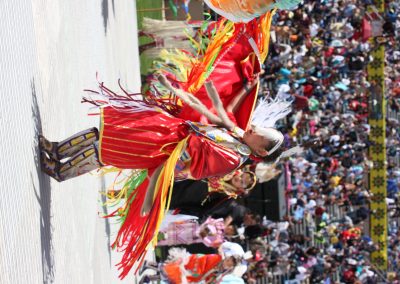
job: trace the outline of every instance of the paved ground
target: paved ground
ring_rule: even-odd
[[[97,215],[104,209],[100,206],[100,191],[106,183],[99,177],[85,176],[63,183],[58,183],[43,175],[38,167],[37,134],[42,132],[51,139],[58,140],[78,131],[98,124],[97,118],[89,118],[86,114],[89,107],[80,103],[83,88],[96,87],[96,72],[109,85],[115,88],[119,77],[131,91],[138,91],[140,78],[137,43],[135,0],[67,0],[20,0],[16,1],[0,1],[0,172],[1,196],[0,205],[0,283],[6,284],[31,283],[119,283],[113,263],[119,258],[108,249],[115,230]],[[132,275],[126,282],[134,283]]]

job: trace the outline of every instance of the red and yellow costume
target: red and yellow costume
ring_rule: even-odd
[[[125,207],[115,211],[109,216],[119,216],[123,222],[114,244],[119,249],[125,252],[119,265],[122,270],[121,277],[125,276],[137,260],[141,260],[150,243],[155,244],[158,230],[166,208],[168,209],[172,186],[174,179],[200,179],[216,176],[222,177],[236,169],[243,161],[243,156],[238,153],[237,146],[248,147],[237,141],[232,140],[230,135],[212,127],[194,124],[186,121],[201,121],[201,115],[182,104],[180,111],[176,112],[178,117],[152,110],[133,112],[110,107],[102,108],[101,128],[99,150],[101,164],[111,165],[121,169],[147,169],[150,176],[158,166],[164,165],[158,180],[152,209],[147,216],[141,217],[141,208],[144,201],[146,190],[149,183],[147,179],[128,196]],[[246,24],[234,24],[225,20],[215,23],[216,31],[201,60],[193,59],[185,80],[178,82],[176,76],[170,72],[166,72],[168,78],[183,89],[197,96],[207,108],[211,108],[212,104],[205,91],[204,84],[205,80],[212,80],[225,107],[229,104],[242,89],[248,81],[256,79],[261,69],[260,65],[265,59],[268,52],[270,26],[273,13],[267,14]],[[238,126],[244,129],[248,128],[251,115],[256,101],[258,86],[256,86],[249,93],[233,116]],[[162,99],[154,102],[150,95],[146,101],[171,111]],[[121,98],[101,85],[103,92],[117,101]]]
[[[100,135],[100,162],[104,165],[111,165],[120,169],[147,169],[151,172],[168,159],[178,143],[186,139],[184,155],[178,161],[185,163],[187,167],[178,169],[179,173],[186,170],[192,179],[201,179],[216,176],[222,176],[235,170],[241,164],[241,156],[230,149],[210,139],[206,135],[201,135],[193,129],[194,125],[164,112],[148,111],[129,113],[118,110],[111,107],[102,108]]]
[[[190,57],[187,52],[183,52],[174,54],[165,52],[164,57],[168,64],[161,64],[157,66],[157,72],[163,73],[176,85],[199,98],[204,105],[213,111],[213,105],[205,90],[204,83],[208,81],[212,81],[218,92],[225,109],[240,91],[250,82],[258,78],[262,63],[267,57],[270,37],[269,33],[273,12],[268,12],[263,16],[248,23],[233,23],[223,19],[211,25],[215,31],[203,55]],[[229,116],[241,129],[247,129],[256,101],[258,90],[258,82],[249,92],[235,113]],[[177,113],[178,117],[193,121],[207,122],[206,118],[186,105],[182,105]],[[159,90],[156,80],[149,83]],[[178,67],[174,69],[169,68],[171,63]]]
[[[152,208],[148,215],[141,217],[141,209],[149,182],[148,179],[130,193],[126,200],[125,206],[113,212],[110,216],[118,216],[123,221],[114,245],[125,253],[119,266],[122,270],[121,277],[125,277],[134,263],[142,257],[151,243],[155,244],[158,230],[166,209],[168,209],[174,178],[184,178],[201,179],[214,176],[223,176],[235,170],[248,156],[243,154],[243,147],[248,150],[247,146],[241,143],[224,130],[183,120],[164,112],[153,110],[140,110],[136,112],[129,112],[111,106],[101,107],[101,123],[99,145],[99,159],[104,166],[111,165],[121,169],[147,169],[150,176],[156,168],[163,165],[162,170],[158,178]]]

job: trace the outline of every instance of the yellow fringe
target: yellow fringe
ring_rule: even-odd
[[[157,238],[159,230],[161,223],[164,218],[165,214],[168,210],[170,205],[172,194],[174,179],[174,173],[176,164],[180,156],[186,145],[188,137],[178,143],[166,162],[163,167],[156,183],[156,190],[154,194],[153,199],[157,197],[159,191],[161,191],[160,198],[161,198],[160,205],[161,210],[159,215],[157,221],[153,238],[149,245],[156,246],[157,244]]]
[[[191,56],[187,53],[177,49],[172,51],[162,50],[160,54],[160,60],[155,64],[154,71],[159,72],[164,70],[175,75],[177,80],[181,82],[186,82],[186,90],[192,94],[197,92],[207,79],[212,71],[216,59],[221,51],[222,46],[231,39],[235,31],[235,24],[227,20],[221,20],[216,28],[216,31],[209,43],[203,56]],[[273,10],[260,17],[256,26],[256,30],[252,32],[256,35],[255,41],[260,52],[260,58],[262,64],[267,57],[269,49],[270,35],[270,30],[273,16],[277,10]],[[200,52],[200,43],[188,35],[188,39],[196,46],[198,53]],[[166,96],[171,95],[167,91]]]
[[[260,51],[260,57],[261,63],[263,63],[267,57],[269,49],[270,35],[270,31],[273,17],[276,12],[276,9],[273,10],[268,12],[265,15],[260,18],[259,29],[259,35],[260,37],[258,43],[258,47]]]
[[[107,201],[102,205],[110,206],[114,206],[120,203],[122,199],[126,199],[128,193],[129,187],[127,183],[133,176],[138,175],[143,171],[138,169],[130,170],[128,175],[124,173],[121,169],[114,167],[104,167],[99,171],[98,176],[103,176],[111,173],[118,174],[115,178],[114,182],[109,186],[105,192],[101,192],[101,194],[107,197]],[[116,191],[120,191],[116,196],[111,193]]]
[[[175,70],[171,72],[176,76],[179,81],[183,82],[187,81],[188,70],[190,70],[198,61],[197,57],[192,57],[178,49],[172,50],[174,51],[170,51],[163,49],[160,53],[160,64],[157,66],[155,71],[162,69],[168,70],[172,68],[168,65],[173,65]]]
[[[188,86],[188,90],[190,93],[194,93],[202,86],[209,75],[213,64],[216,58],[221,50],[222,45],[226,42],[232,37],[234,30],[234,23],[227,20],[222,20],[217,29],[216,33],[206,49],[205,54],[201,61],[192,70],[191,78]]]

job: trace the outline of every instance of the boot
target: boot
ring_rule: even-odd
[[[158,271],[158,264],[153,262],[148,262],[150,261],[145,260],[139,271],[139,275],[141,275],[148,269],[155,270],[153,271]]]
[[[139,282],[139,284],[146,284],[150,283],[151,280],[150,279],[147,275],[143,277],[142,277]]]
[[[89,172],[102,166],[98,159],[98,155],[96,147],[94,145],[90,145],[76,154],[65,162],[61,162],[52,158],[47,156],[45,152],[41,152],[41,158],[42,170],[47,174],[53,178],[60,182],[67,180],[71,178],[76,177]]]
[[[51,158],[48,157],[46,152],[42,151],[40,153],[41,167],[42,171],[51,177],[55,179],[60,182],[61,181],[62,181],[58,173],[59,171],[60,166],[60,162]]]
[[[74,177],[76,177],[102,167],[102,164],[99,162],[97,148],[93,144],[83,149],[77,153],[65,162],[61,163],[58,169],[58,175],[61,180],[64,181]]]
[[[82,149],[89,146],[99,139],[98,129],[94,127],[80,132],[60,142],[51,142],[47,140],[44,136],[40,135],[39,138],[39,145],[41,150],[46,152],[50,157],[51,159],[61,161],[62,159],[70,157],[74,155]]]
[[[161,280],[161,277],[158,275],[146,275],[144,276],[140,279],[139,284],[151,283],[157,281]]]

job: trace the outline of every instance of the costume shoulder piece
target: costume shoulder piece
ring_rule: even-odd
[[[243,157],[244,161],[251,153],[251,149],[247,145],[242,143],[229,134],[227,130],[210,126],[208,125],[204,125],[199,123],[187,121],[187,122],[195,132],[204,136],[220,145],[230,149],[238,153]]]

